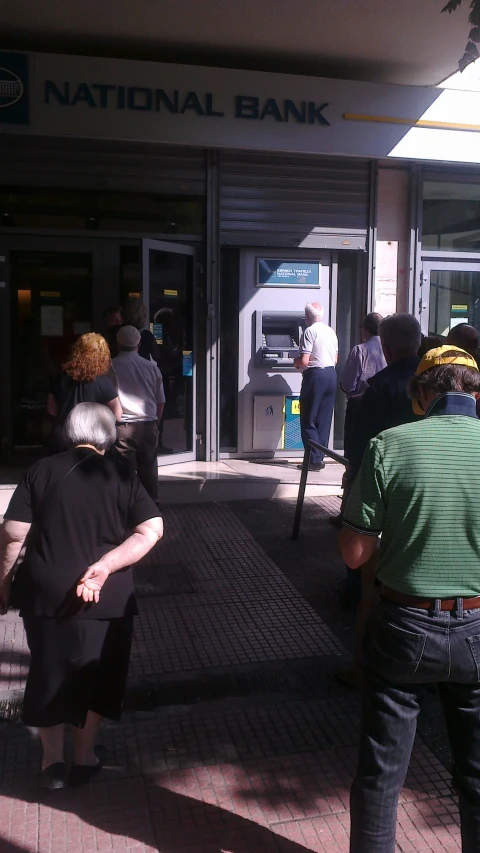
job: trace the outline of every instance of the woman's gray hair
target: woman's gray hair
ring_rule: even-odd
[[[305,317],[307,321],[313,323],[322,321],[324,314],[324,310],[323,306],[319,303],[314,303],[310,302],[305,305]]]
[[[83,402],[76,405],[66,419],[64,427],[64,437],[68,444],[75,446],[86,444],[92,445],[98,450],[107,450],[112,447],[116,440],[116,424],[115,417],[110,409],[103,404]]]
[[[148,315],[146,307],[142,299],[138,297],[130,297],[122,308],[121,313],[124,326],[125,325],[131,325],[141,331],[147,327],[148,321]]]

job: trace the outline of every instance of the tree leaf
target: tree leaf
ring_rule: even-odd
[[[461,4],[462,0],[448,0],[447,4],[441,9],[442,13],[445,12],[451,13],[455,11]]]
[[[469,40],[474,42],[476,43],[480,42],[480,26],[479,26],[472,28],[469,34]]]
[[[469,41],[466,46],[465,51],[465,55],[471,56],[474,60],[478,58],[480,54],[475,44],[471,41]]]
[[[475,27],[480,26],[480,0],[472,0],[470,5],[469,22]]]

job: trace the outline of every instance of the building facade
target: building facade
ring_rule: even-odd
[[[291,366],[291,350],[300,334],[304,303],[314,297],[321,300],[340,340],[340,366],[358,337],[361,318],[368,309],[413,311],[425,332],[442,333],[465,319],[480,327],[480,148],[480,96],[476,93],[156,63],[47,54],[0,53],[0,340],[2,363],[0,434],[4,456],[41,447],[46,427],[44,409],[50,379],[77,335],[102,328],[104,310],[138,293],[147,305],[150,325],[159,345],[167,395],[164,443],[175,451],[160,461],[214,460],[223,456],[299,455],[297,398],[301,379]],[[331,442],[342,447],[344,399],[339,392]]]

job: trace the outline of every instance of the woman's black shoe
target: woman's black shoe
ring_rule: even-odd
[[[42,789],[55,790],[66,788],[66,765],[62,762],[58,762],[49,766],[42,771],[40,778],[40,786]]]
[[[78,765],[74,763],[71,766],[68,781],[69,787],[80,787],[90,782],[101,770],[103,766],[103,761],[99,759],[97,765],[90,766]]]

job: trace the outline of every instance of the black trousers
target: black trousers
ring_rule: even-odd
[[[300,419],[302,440],[305,448],[308,441],[312,440],[325,446],[328,445],[337,385],[336,371],[334,367],[320,368],[308,368],[303,372],[302,385],[300,395]],[[311,457],[311,464],[317,464],[323,460],[323,453],[312,448]]]
[[[350,458],[349,451],[351,443],[356,427],[359,409],[360,407],[361,399],[348,399],[346,406],[344,428],[344,454],[347,460]]]

